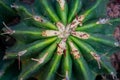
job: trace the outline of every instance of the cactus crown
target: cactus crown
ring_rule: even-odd
[[[107,73],[112,74],[114,79],[116,73],[114,69],[108,61],[111,54],[116,50],[120,50],[120,43],[113,38],[113,32],[116,25],[120,22],[120,18],[115,19],[111,19],[106,17],[106,13],[105,6],[108,0],[92,0],[94,1],[86,0],[37,0],[32,4],[26,0],[22,1],[31,5],[27,5],[19,1],[11,0],[2,0],[0,3],[0,9],[4,11],[0,11],[1,16],[1,21],[4,27],[1,35],[10,35],[16,39],[16,43],[13,47],[7,48],[6,53],[3,59],[3,64],[0,70],[3,71],[3,74],[0,74],[2,80],[7,80],[8,78],[12,80],[25,80],[31,77],[34,77],[39,80],[94,80],[97,74],[102,74]],[[20,23],[10,28],[5,22],[6,18],[9,16],[13,16],[15,15],[19,15],[21,19]],[[20,71],[17,72],[12,75],[10,74],[13,69],[11,69],[15,59],[18,59],[22,63],[18,62]],[[4,12],[8,10],[9,14]],[[5,76],[10,76],[6,78]]]

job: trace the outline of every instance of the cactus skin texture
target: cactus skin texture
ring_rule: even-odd
[[[111,19],[106,17],[106,12],[105,8],[108,0],[56,0],[35,0],[34,4],[29,5],[25,4],[18,0],[0,0],[0,13],[1,17],[0,21],[3,26],[2,30],[5,31],[0,34],[3,35],[10,35],[16,39],[15,45],[7,48],[6,53],[3,59],[0,64],[0,80],[26,80],[32,77],[36,78],[38,80],[95,80],[95,77],[100,74],[111,74],[115,80],[116,76],[116,73],[109,60],[110,55],[114,53],[115,51],[120,50],[120,43],[113,38],[113,33],[116,25],[120,22],[120,18]],[[6,17],[15,15],[19,15],[21,19],[20,23],[11,27],[6,24]],[[14,62],[17,58],[20,62]]]

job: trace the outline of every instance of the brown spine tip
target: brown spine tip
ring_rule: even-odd
[[[65,4],[65,0],[57,0],[60,6],[62,11],[64,11]]]
[[[66,57],[66,48],[63,52],[65,57]]]
[[[98,54],[97,54],[94,52],[90,52],[91,54],[97,62],[98,64],[98,68],[101,69],[101,64],[100,66],[101,58]]]

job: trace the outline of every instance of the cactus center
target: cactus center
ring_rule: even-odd
[[[70,26],[66,26],[63,30],[59,30],[59,34],[58,37],[60,38],[67,39],[71,33]]]
[[[72,23],[67,25],[68,26],[64,26],[61,22],[57,22],[56,25],[58,29],[59,30],[46,30],[42,32],[42,36],[48,37],[51,36],[58,36],[59,38],[67,40],[67,39],[70,35],[75,36],[82,39],[88,39],[90,35],[88,33],[79,31],[75,31],[76,27],[77,29],[78,24],[79,24],[77,20],[75,18],[75,21],[74,19]],[[74,25],[73,23],[74,21]]]

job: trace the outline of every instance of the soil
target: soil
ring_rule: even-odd
[[[110,3],[109,3],[107,8],[108,14],[109,17],[114,18],[120,17],[120,0],[110,0]],[[111,56],[111,62],[116,70],[117,72],[117,74],[118,80],[120,80],[120,52],[117,52]],[[115,30],[114,32],[114,36],[118,41],[119,43],[120,41],[120,25],[118,25]]]

